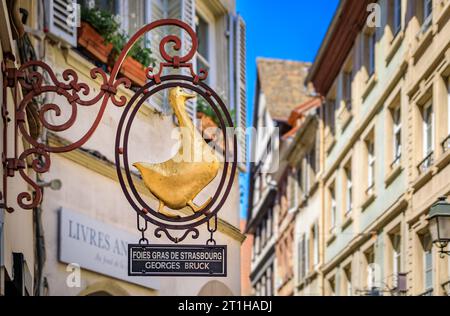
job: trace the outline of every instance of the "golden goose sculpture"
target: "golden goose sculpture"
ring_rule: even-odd
[[[211,196],[202,206],[197,206],[193,201],[198,194],[216,177],[219,169],[219,161],[214,150],[207,144],[195,127],[186,110],[186,101],[196,96],[188,93],[179,87],[169,90],[169,103],[174,113],[178,120],[180,129],[182,133],[182,140],[181,145],[176,155],[169,160],[161,163],[151,163],[139,162],[133,164],[139,171],[147,188],[159,201],[158,212],[170,218],[180,217],[165,209],[166,206],[173,210],[181,210],[187,206],[191,208],[194,213],[202,211],[208,204],[211,200]],[[201,158],[199,162],[187,158],[199,153],[201,154]],[[190,154],[186,155],[186,150],[190,150]]]

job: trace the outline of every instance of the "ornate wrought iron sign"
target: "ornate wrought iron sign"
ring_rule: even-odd
[[[198,46],[196,34],[189,25],[179,20],[167,19],[154,22],[143,27],[128,42],[120,54],[109,76],[100,68],[91,69],[90,73],[91,79],[102,79],[100,92],[91,99],[86,99],[92,90],[87,84],[79,82],[77,72],[69,68],[62,73],[63,82],[59,80],[50,66],[41,61],[26,62],[19,69],[3,66],[5,82],[3,89],[5,95],[7,87],[13,88],[15,96],[20,88],[25,95],[20,102],[15,98],[15,113],[8,113],[6,101],[2,105],[2,115],[4,123],[4,136],[2,160],[4,171],[2,199],[4,208],[9,212],[15,211],[7,205],[7,191],[8,177],[13,177],[17,172],[34,190],[34,195],[24,191],[17,196],[18,205],[24,209],[32,209],[42,202],[42,189],[26,172],[26,162],[31,160],[31,167],[37,174],[49,171],[51,163],[50,154],[68,152],[81,147],[93,134],[100,122],[109,101],[118,107],[124,108],[117,130],[115,144],[115,158],[117,174],[123,193],[137,215],[137,228],[142,233],[138,245],[130,245],[130,274],[191,275],[226,275],[226,247],[215,246],[214,233],[217,229],[217,214],[225,202],[232,186],[237,167],[237,143],[235,135],[227,135],[227,130],[233,127],[233,121],[224,103],[215,91],[204,82],[209,73],[201,68],[197,75],[191,61],[194,57]],[[138,112],[146,100],[162,90],[169,90],[169,103],[181,126],[188,130],[187,139],[188,145],[206,152],[207,159],[201,162],[189,162],[177,160],[186,148],[180,149],[177,155],[164,163],[154,164],[129,160],[129,147],[130,130]],[[116,78],[129,51],[144,34],[162,26],[175,26],[188,33],[192,44],[186,55],[175,55],[182,50],[182,41],[178,35],[168,35],[161,40],[159,48],[163,60],[156,71],[152,66],[146,68],[148,82],[137,91],[129,100],[124,96],[116,96],[120,84],[130,89],[131,83],[127,78]],[[71,112],[64,123],[55,125],[46,119],[46,113],[51,112],[58,117],[62,115],[62,106],[53,103],[45,104],[39,109],[39,122],[50,131],[59,132],[69,130],[76,123],[78,107],[88,107],[100,103],[100,108],[92,125],[85,134],[73,143],[56,148],[29,134],[26,124],[26,112],[33,100],[44,93],[55,93],[65,98],[70,106]],[[224,160],[221,168],[216,152],[201,138],[186,112],[185,103],[194,96],[185,90],[191,90],[203,98],[212,108],[218,117],[224,142],[223,151]],[[146,267],[155,265],[154,261],[140,261],[134,256],[159,253],[167,253],[176,257],[182,253],[195,253],[221,255],[221,262],[204,260],[204,269],[190,269],[180,264],[180,269],[160,270]],[[158,246],[149,246],[149,241],[145,235],[149,222],[156,226],[153,237],[160,238],[163,234],[176,245],[190,236],[193,240],[199,237],[199,226],[206,223],[209,235],[205,247],[174,248],[167,245],[165,250]],[[138,170],[147,189],[155,198],[159,205],[157,209],[139,194],[131,174],[132,165]],[[221,176],[214,194],[200,205],[194,204],[194,198],[217,176]],[[8,124],[14,124],[14,156],[8,156]],[[187,69],[190,75],[176,74],[164,75],[164,68]],[[20,134],[29,145],[21,154],[17,151]],[[188,209],[190,213],[182,217],[177,210]],[[43,73],[52,81],[47,84]],[[168,45],[172,47],[171,54],[167,49]]]

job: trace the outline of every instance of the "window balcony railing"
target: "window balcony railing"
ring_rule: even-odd
[[[444,153],[448,151],[450,148],[450,135],[448,135],[442,142],[442,144],[441,142],[442,148]]]
[[[420,174],[424,173],[433,165],[434,161],[434,152],[430,152],[418,165],[417,167]]]

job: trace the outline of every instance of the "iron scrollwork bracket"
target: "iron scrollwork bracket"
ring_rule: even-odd
[[[159,65],[158,71],[149,66],[146,70],[149,81],[145,86],[162,86],[164,81],[169,79],[162,76],[164,68],[180,69],[185,68],[189,70],[190,76],[174,75],[170,80],[177,79],[187,81],[206,90],[205,95],[209,98],[214,95],[219,99],[202,81],[206,79],[208,74],[203,68],[196,74],[191,61],[194,57],[198,47],[197,37],[193,29],[184,22],[172,18],[153,22],[143,27],[133,35],[118,57],[109,75],[102,68],[94,68],[89,72],[92,80],[101,80],[100,88],[96,96],[90,97],[91,87],[85,83],[79,81],[78,73],[72,69],[67,69],[62,72],[59,80],[52,67],[42,61],[29,61],[18,67],[6,67],[6,60],[2,64],[4,102],[1,106],[1,113],[3,121],[3,144],[2,161],[4,173],[3,178],[2,207],[12,213],[14,208],[7,206],[7,190],[8,178],[14,177],[18,171],[22,179],[33,189],[33,193],[26,191],[18,194],[17,203],[22,209],[29,210],[38,206],[42,201],[42,189],[27,171],[33,170],[37,175],[50,171],[52,153],[64,153],[78,149],[86,143],[96,130],[104,114],[107,105],[110,101],[117,107],[128,107],[129,100],[124,96],[117,97],[119,85],[129,89],[132,85],[129,79],[117,76],[128,53],[141,37],[158,27],[175,26],[188,33],[191,39],[191,47],[185,55],[173,56],[167,52],[166,45],[172,45],[173,52],[179,52],[183,44],[179,36],[169,34],[160,41],[159,50],[163,60]],[[27,110],[34,105],[36,99],[47,94],[55,94],[65,99],[71,112],[64,116],[64,122],[56,124],[49,121],[47,113],[57,117],[62,117],[63,109],[59,104],[44,101],[37,110],[39,124],[51,132],[60,132],[68,130],[77,122],[78,108],[100,105],[94,121],[85,134],[73,143],[57,146],[53,146],[32,135],[27,126]],[[217,228],[217,217],[215,213],[204,219],[191,224],[187,224],[177,227],[161,224],[157,221],[152,221],[141,208],[135,208],[138,216],[138,229],[142,234],[141,242],[148,242],[144,235],[148,220],[157,226],[154,234],[158,239],[163,233],[174,243],[180,242],[190,235],[194,239],[198,238],[199,232],[196,226],[207,221],[210,234],[209,244],[213,242],[212,235]],[[12,89],[14,102],[13,117],[9,113],[6,99],[6,92],[8,88]],[[229,182],[227,182],[225,196],[229,193],[236,169],[236,163],[233,163]],[[181,237],[172,237],[170,229],[185,230]],[[232,128],[232,121],[222,101],[219,100],[220,106],[226,111],[228,126]],[[211,228],[209,220],[213,216],[215,220],[215,228]],[[23,151],[19,153],[19,144],[22,140],[25,144]],[[139,217],[145,218],[145,226],[141,227],[139,223]],[[123,155],[123,148],[116,149],[118,155]],[[219,202],[217,210],[224,204],[224,197]],[[19,91],[24,96],[18,101]],[[14,130],[13,135],[8,136],[8,131]],[[226,126],[221,117],[222,128]],[[236,140],[234,140],[234,151],[236,152]],[[12,139],[12,148],[7,148]],[[224,178],[221,182],[221,187],[225,185]],[[14,61],[14,56],[7,57]],[[228,169],[227,162],[224,169]],[[10,157],[7,153],[13,153]]]

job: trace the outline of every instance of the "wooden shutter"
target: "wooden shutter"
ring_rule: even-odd
[[[70,0],[45,0],[45,19],[47,29],[49,34],[73,46],[77,46],[77,24],[76,26],[77,18],[76,19],[77,13],[76,5]]]
[[[244,21],[241,16],[237,16],[235,23],[236,36],[235,37],[235,57],[235,80],[236,86],[234,90],[235,92],[236,118],[236,126],[240,128],[244,131],[246,127],[247,111],[246,79],[246,26]],[[242,169],[245,170],[245,163],[247,159],[247,149],[246,134],[242,132],[238,136],[238,160]]]

